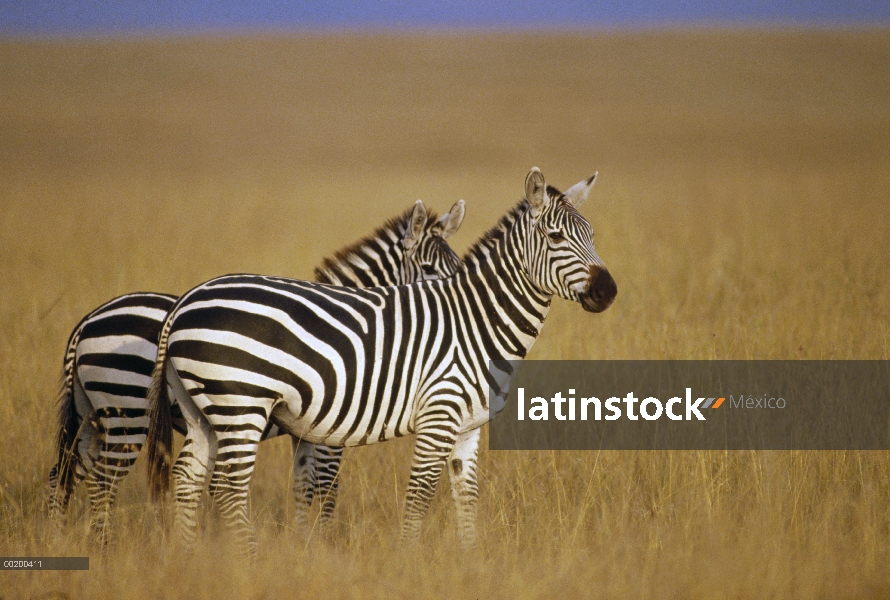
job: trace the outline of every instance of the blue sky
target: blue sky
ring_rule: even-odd
[[[527,0],[422,0],[410,2],[353,0],[301,1],[297,0],[189,1],[155,0],[0,0],[0,35],[32,36],[182,32],[248,29],[297,30],[301,29],[428,28],[530,28],[656,26],[664,24],[726,24],[771,23],[801,25],[890,24],[890,0],[796,0],[775,2],[742,0],[644,0],[640,1],[598,0],[535,1]]]

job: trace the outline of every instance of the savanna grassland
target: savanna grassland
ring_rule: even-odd
[[[676,598],[861,598],[890,596],[890,452],[481,452],[480,548],[469,555],[458,550],[447,486],[441,484],[418,549],[399,549],[397,542],[411,440],[352,450],[345,461],[335,527],[327,538],[294,530],[287,439],[263,443],[251,492],[252,513],[259,528],[260,554],[255,566],[238,559],[212,510],[192,558],[179,557],[166,545],[164,516],[145,501],[146,477],[141,466],[125,481],[119,498],[115,541],[103,553],[86,541],[85,490],[79,489],[66,525],[47,524],[43,511],[47,473],[53,461],[55,404],[66,337],[82,315],[116,294],[140,290],[180,293],[217,274],[251,272],[309,278],[320,259],[421,199],[441,213],[460,197],[467,201],[468,214],[452,245],[460,252],[519,199],[527,169],[538,165],[549,182],[563,189],[598,170],[601,175],[583,212],[593,223],[598,251],[619,284],[616,303],[599,316],[558,298],[530,359],[890,359],[890,31],[714,30],[547,34],[325,35],[0,42],[0,556],[90,555],[89,572],[2,572],[0,598],[424,597],[429,598],[665,597]]]

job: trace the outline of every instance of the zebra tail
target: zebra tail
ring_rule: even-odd
[[[66,494],[72,493],[75,477],[76,461],[75,448],[80,427],[80,420],[76,407],[74,391],[76,380],[75,366],[76,352],[81,332],[81,327],[79,324],[72,333],[67,344],[63,370],[63,378],[58,396],[57,462],[55,472],[57,484],[57,489],[64,489]]]
[[[152,374],[151,382],[147,395],[150,423],[146,441],[148,454],[149,484],[152,501],[159,501],[166,493],[170,486],[170,480],[172,449],[172,429],[171,406],[165,375],[168,361],[167,342],[171,321],[169,314],[159,339],[158,356]]]

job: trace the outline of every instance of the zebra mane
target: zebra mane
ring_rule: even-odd
[[[530,207],[526,199],[521,199],[512,209],[499,219],[496,225],[490,229],[468,248],[464,255],[463,261],[467,263],[468,259],[473,258],[477,260],[483,260],[488,251],[495,247],[499,240],[503,238],[512,226]],[[552,186],[547,185],[547,194],[553,202],[566,201],[564,194]]]
[[[335,252],[333,256],[324,258],[322,262],[315,270],[317,276],[328,270],[334,271],[339,267],[350,264],[349,258],[366,256],[365,252],[368,248],[379,247],[381,242],[385,243],[388,247],[394,245],[404,238],[408,230],[408,226],[414,207],[412,206],[398,216],[388,220],[369,235],[354,243]],[[436,223],[438,217],[434,211],[428,211],[428,217],[425,229]]]
[[[463,263],[468,263],[470,258],[474,258],[478,260],[485,260],[486,251],[494,248],[498,241],[503,238],[512,225],[529,209],[529,205],[525,199],[521,199],[512,209],[499,219],[496,225],[491,228],[467,249],[464,255]]]

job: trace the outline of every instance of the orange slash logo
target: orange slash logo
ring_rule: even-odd
[[[708,398],[706,402],[702,408],[709,408],[716,409],[720,407],[725,400],[724,396],[719,398]]]

